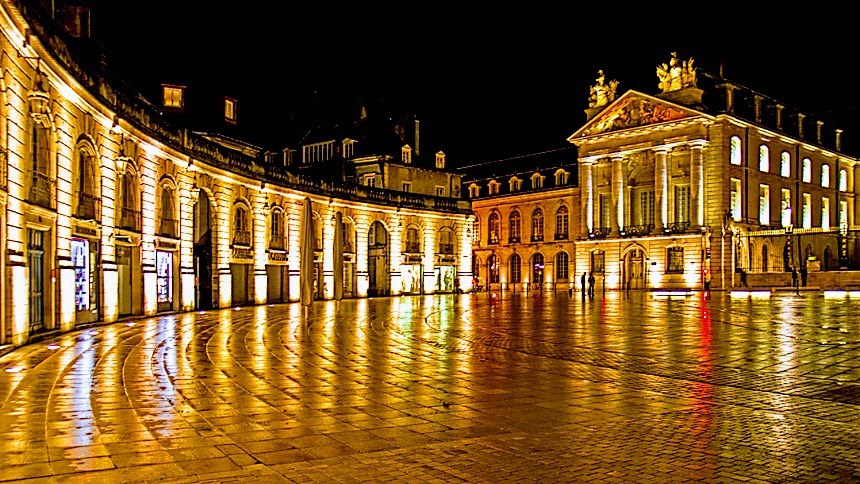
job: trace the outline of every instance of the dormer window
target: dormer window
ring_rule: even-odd
[[[437,169],[444,169],[445,167],[445,154],[441,151],[436,153],[435,161],[435,165]]]
[[[509,180],[510,188],[510,192],[515,192],[521,190],[522,180],[515,176]]]
[[[478,197],[479,195],[480,188],[479,186],[475,184],[471,184],[469,187],[469,197],[473,199]]]
[[[488,194],[490,195],[494,195],[499,193],[499,188],[500,184],[496,181],[495,180],[491,180],[488,184]]]
[[[555,174],[555,182],[556,186],[561,186],[567,184],[568,178],[570,174],[562,169],[558,169]]]
[[[539,189],[543,187],[543,183],[544,177],[539,174],[540,173],[536,173],[531,176],[532,187],[535,189]]]
[[[162,85],[163,91],[163,107],[176,110],[184,110],[184,98],[185,86],[166,85]]]
[[[225,96],[225,109],[224,113],[225,121],[234,125],[237,121],[237,101],[234,99]]]
[[[406,145],[402,147],[402,155],[401,159],[402,163],[406,164],[410,164],[412,160],[411,156],[412,152],[410,145]]]
[[[348,159],[354,157],[355,145],[355,140],[349,139],[344,139],[342,143],[342,148],[343,158]]]

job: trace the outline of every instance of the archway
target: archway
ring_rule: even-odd
[[[198,193],[198,200],[194,207],[193,249],[195,281],[195,306],[199,309],[212,309],[216,307],[213,301],[212,261],[213,263],[212,244],[211,216],[210,211],[211,206],[208,195],[201,188]]]
[[[645,273],[646,271],[644,250],[638,247],[630,250],[625,254],[624,263],[622,267],[623,273],[623,279],[626,289],[630,290],[645,289]]]
[[[376,221],[371,224],[368,235],[368,296],[385,296],[390,295],[390,278],[389,274],[390,258],[390,253],[389,234],[384,225],[380,221]]]

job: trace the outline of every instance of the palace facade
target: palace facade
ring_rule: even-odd
[[[0,244],[5,250],[0,262],[0,346],[19,346],[51,334],[133,316],[267,303],[301,301],[304,288],[316,299],[454,291],[455,280],[471,281],[471,211],[469,201],[459,200],[460,177],[445,170],[445,153],[430,151],[429,166],[419,165],[418,122],[414,122],[414,137],[402,136],[393,153],[375,153],[363,148],[361,136],[316,137],[313,143],[274,153],[234,140],[163,123],[163,111],[101,70],[78,58],[73,38],[57,22],[44,1],[3,1],[0,10],[0,64],[3,70],[0,109]],[[300,168],[331,161],[352,167],[352,176],[317,179]],[[175,86],[165,86],[163,109],[177,101]],[[235,114],[230,99],[224,116]]]
[[[464,179],[476,218],[472,230],[475,270],[481,288],[489,290],[580,290],[582,273],[593,273],[598,290],[697,290],[710,280],[712,289],[730,290],[744,286],[789,286],[792,267],[808,275],[808,284],[826,288],[860,285],[856,270],[860,259],[857,237],[859,160],[842,152],[841,131],[737,83],[693,69],[693,61],[682,61],[673,55],[669,63],[657,68],[659,93],[648,94],[630,90],[616,97],[617,81],[605,82],[602,70],[591,90],[585,124],[566,140],[577,148],[576,157],[546,171]],[[564,173],[578,173],[577,185],[568,185]]]

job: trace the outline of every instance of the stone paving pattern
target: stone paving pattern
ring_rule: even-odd
[[[13,350],[0,358],[0,480],[34,482],[365,482],[408,483],[639,482],[780,483],[860,482],[860,301],[824,299],[820,294],[780,295],[765,299],[734,299],[716,292],[710,300],[698,294],[678,299],[612,292],[585,299],[565,293],[498,297],[492,294],[394,297],[262,306],[169,315],[92,327]]]

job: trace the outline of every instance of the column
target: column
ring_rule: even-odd
[[[215,225],[211,232],[215,234],[213,242],[213,257],[216,262],[216,269],[218,277],[218,303],[220,308],[229,307],[232,302],[232,277],[230,263],[231,251],[230,246],[231,240],[230,236],[232,225],[232,204],[233,193],[231,187],[216,186],[214,206],[215,212],[212,217]]]
[[[301,219],[302,199],[295,199],[288,202],[285,207],[288,227],[288,238],[287,242],[288,246],[288,297],[290,302],[297,302],[301,300],[300,271],[300,249]]]
[[[403,255],[402,254],[402,238],[403,230],[401,214],[397,213],[389,216],[389,223],[391,239],[390,256],[390,264],[389,271],[391,295],[400,295],[402,292],[401,269]]]
[[[186,311],[194,309],[195,295],[196,295],[193,248],[194,208],[198,200],[199,190],[194,186],[192,176],[187,172],[182,172],[178,178],[179,199],[180,243],[180,309]]]
[[[423,246],[423,289],[425,294],[431,294],[435,293],[436,286],[435,273],[435,261],[437,230],[437,224],[435,219],[428,219],[424,221],[423,233],[424,237]]]
[[[334,240],[335,232],[334,227],[336,220],[336,209],[330,205],[328,210],[322,213],[323,253],[323,289],[324,299],[329,300],[334,299]]]
[[[690,147],[691,179],[691,228],[698,230],[704,226],[704,184],[703,161],[703,141],[692,142]]]
[[[253,227],[252,231],[253,235],[254,273],[254,299],[256,304],[264,304],[267,300],[267,291],[268,279],[266,270],[267,256],[267,241],[269,233],[268,224],[271,212],[269,207],[267,194],[261,190],[256,195],[253,199]]]
[[[160,192],[157,182],[156,162],[149,160],[145,157],[140,157],[139,186],[141,193],[141,219],[142,229],[140,246],[141,250],[141,266],[143,282],[143,312],[147,315],[155,315],[157,311],[157,279],[155,258],[156,254],[155,241],[156,207],[156,195]]]
[[[612,169],[611,192],[613,208],[615,215],[612,221],[612,234],[618,235],[620,230],[624,228],[624,188],[622,156],[614,156],[612,159]]]
[[[667,164],[667,150],[664,146],[655,150],[655,208],[657,212],[656,217],[656,230],[663,231],[667,228],[668,216],[668,178],[666,162]]]
[[[457,247],[459,247],[458,260],[457,275],[461,292],[467,290],[472,287],[472,281],[473,277],[472,268],[472,243],[471,230],[474,219],[474,215],[468,215],[458,227],[457,234]]]
[[[368,263],[368,244],[369,218],[366,213],[359,213],[354,216],[355,230],[355,241],[356,245],[355,249],[356,287],[356,297],[367,297],[369,284]]]

